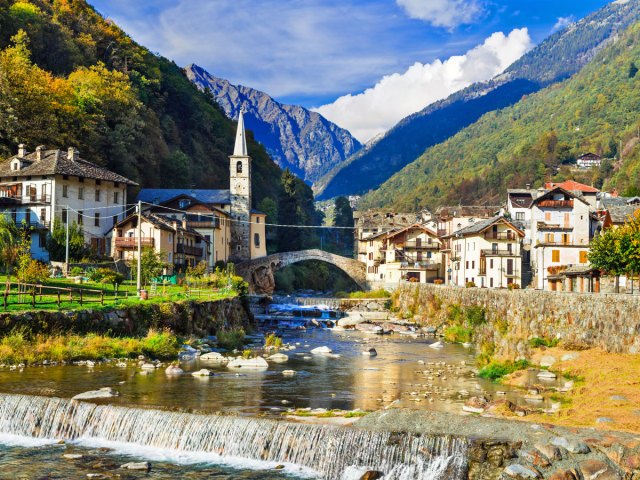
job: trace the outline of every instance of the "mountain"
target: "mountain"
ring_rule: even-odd
[[[112,21],[104,18],[83,0],[0,0],[0,157],[15,153],[18,143],[25,143],[31,150],[40,145],[62,148],[78,146],[83,158],[107,167],[140,183],[142,187],[228,188],[229,176],[228,155],[233,151],[235,126],[213,100],[194,86],[175,63],[138,45]],[[316,223],[312,192],[301,180],[286,176],[249,132],[248,147],[253,159],[253,189],[256,206],[268,205],[273,216],[277,215],[277,205],[295,203],[305,220]]]
[[[640,191],[640,125],[637,114],[640,103],[640,23],[635,23],[624,32],[619,33],[575,76],[528,96],[510,107],[486,114],[477,121],[446,141],[425,151],[421,157],[393,176],[377,190],[365,196],[362,202],[363,208],[374,206],[391,206],[402,211],[424,207],[433,208],[441,204],[496,203],[504,200],[506,188],[524,188],[527,183],[536,187],[547,181],[574,179],[608,189],[615,188],[625,195],[637,195]],[[593,152],[607,158],[599,169],[582,171],[575,168],[575,158],[586,152]]]
[[[282,168],[289,168],[292,172],[311,183],[361,148],[360,143],[348,132],[329,121],[319,114],[308,110],[300,106],[280,104],[264,92],[239,85],[234,85],[226,80],[212,75],[197,65],[192,64],[185,69],[188,78],[201,89],[208,89],[229,118],[237,119],[240,109],[244,109],[244,116],[247,127],[253,131],[256,139],[263,145],[273,160]]]
[[[473,123],[485,113],[507,107],[518,101],[523,95],[532,93],[553,83],[564,80],[578,71],[586,64],[618,33],[640,18],[640,2],[635,0],[613,2],[565,29],[554,34],[513,64],[502,74],[489,81],[473,85],[402,120],[371,148],[356,153],[315,184],[314,189],[319,199],[330,198],[338,195],[363,193],[376,188],[423,153],[426,149],[443,141]]]

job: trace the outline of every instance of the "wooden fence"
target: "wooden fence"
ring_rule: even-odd
[[[60,309],[62,302],[79,303],[80,307],[88,303],[99,303],[104,305],[105,298],[105,294],[113,294],[116,292],[105,292],[105,290],[64,287],[58,287],[35,284],[30,284],[14,282],[6,282],[3,297],[3,304],[5,311],[9,304],[29,304],[34,308],[38,305],[56,304]]]

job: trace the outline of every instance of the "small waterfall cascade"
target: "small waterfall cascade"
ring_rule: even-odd
[[[223,458],[242,458],[253,461],[293,464],[314,472],[316,477],[333,480],[352,478],[354,470],[370,469],[385,472],[385,480],[451,480],[463,478],[467,467],[467,441],[452,437],[424,436],[372,431],[350,427],[302,424],[254,418],[217,415],[202,415],[95,404],[57,398],[7,394],[0,394],[0,433],[42,439],[110,442],[183,452],[211,454],[211,463],[220,463]]]

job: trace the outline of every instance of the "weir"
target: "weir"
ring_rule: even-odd
[[[203,415],[101,405],[57,398],[7,394],[0,394],[0,433],[40,439],[79,441],[87,444],[108,442],[197,454],[205,461],[224,463],[224,458],[301,466],[316,477],[334,480],[354,477],[345,473],[363,468],[385,472],[385,480],[437,479],[450,480],[464,478],[467,468],[467,441],[456,437],[417,435],[374,431],[360,428],[305,424],[255,418],[215,415]]]

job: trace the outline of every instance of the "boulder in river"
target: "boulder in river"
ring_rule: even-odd
[[[322,347],[318,347],[311,350],[310,353],[315,355],[328,354],[332,353],[332,349],[326,346],[320,346]]]
[[[213,374],[210,370],[206,369],[202,369],[195,372],[192,372],[192,376],[199,377],[208,377],[213,375]]]
[[[123,469],[134,470],[139,470],[149,472],[151,469],[151,463],[147,462],[130,462],[128,463],[124,464],[119,467]]]
[[[217,352],[210,352],[204,354],[200,356],[200,361],[203,361],[213,363],[224,363],[228,362],[228,358],[222,355],[221,353]]]
[[[165,369],[165,373],[170,376],[175,375],[180,375],[184,373],[184,371],[179,367],[175,365],[171,365]]]
[[[74,400],[85,400],[107,398],[111,398],[120,394],[115,390],[110,387],[105,387],[97,390],[89,391],[78,394],[73,397]]]
[[[379,334],[383,334],[384,332],[383,328],[381,326],[369,323],[360,323],[355,326],[356,330],[368,333]]]
[[[280,353],[276,353],[268,357],[268,360],[273,362],[276,363],[286,363],[289,359],[289,357],[285,354]]]
[[[372,348],[365,349],[362,353],[362,355],[371,356],[376,356],[377,354],[377,352],[375,348],[371,347]]]
[[[437,341],[433,343],[428,345],[429,347],[430,348],[435,349],[439,349],[444,348],[444,343],[441,341]]]
[[[268,369],[268,363],[264,358],[260,357],[246,359],[244,358],[237,358],[227,364],[227,367],[232,369],[237,368],[248,370],[264,370]]]
[[[285,376],[294,376],[298,373],[294,370],[284,370],[283,372],[282,370],[282,375]]]

